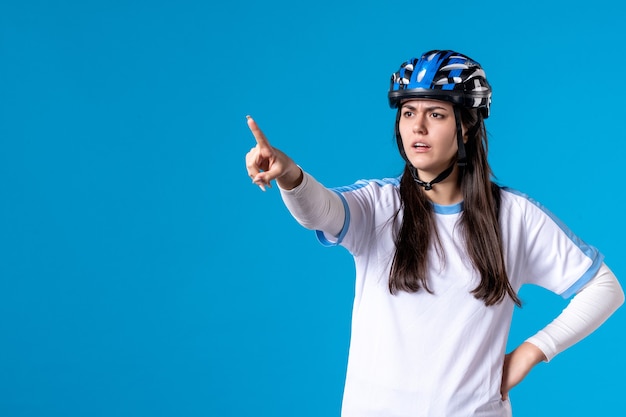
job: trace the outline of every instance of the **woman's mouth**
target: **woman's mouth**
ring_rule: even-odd
[[[412,145],[412,147],[416,150],[421,151],[425,151],[431,148],[430,147],[428,144],[420,142],[417,142]]]

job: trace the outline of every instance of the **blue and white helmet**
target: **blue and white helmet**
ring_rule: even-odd
[[[392,108],[397,108],[399,103],[403,100],[414,98],[434,99],[447,101],[464,107],[481,109],[484,118],[489,117],[492,92],[484,71],[479,63],[464,55],[450,50],[434,50],[424,53],[419,59],[413,58],[403,63],[398,71],[392,75],[390,90],[388,94],[389,103]]]

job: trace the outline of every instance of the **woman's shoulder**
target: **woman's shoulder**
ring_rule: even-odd
[[[541,203],[525,192],[508,186],[502,185],[498,185],[500,189],[502,198],[503,198],[512,202],[516,202],[519,204],[529,204],[537,206],[542,206]]]
[[[396,209],[400,205],[399,178],[385,178],[381,179],[366,179],[360,180],[350,185],[332,188],[332,190],[339,194],[349,201],[356,202],[363,206],[368,206],[382,208],[391,208]]]
[[[365,191],[367,190],[380,191],[384,189],[388,191],[391,189],[398,188],[400,181],[400,177],[393,178],[371,179],[362,179],[355,182],[353,184],[337,187],[331,188],[335,191],[340,193],[351,192],[361,190]]]
[[[525,214],[526,216],[531,215],[545,216],[546,215],[556,220],[556,218],[550,210],[540,202],[526,193],[517,189],[500,185],[501,197],[501,209],[511,212],[512,211],[519,211]]]
[[[502,199],[509,202],[515,202],[523,204],[527,202],[531,202],[536,201],[526,193],[517,189],[503,185],[498,185]]]

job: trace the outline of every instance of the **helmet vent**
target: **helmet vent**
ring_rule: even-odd
[[[423,68],[417,75],[417,82],[422,82],[423,79],[427,71],[426,68]]]

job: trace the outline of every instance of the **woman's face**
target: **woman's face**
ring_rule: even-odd
[[[400,109],[399,130],[404,150],[409,161],[418,171],[419,177],[424,181],[430,181],[451,165],[456,158],[458,147],[456,140],[456,125],[453,107],[450,103],[442,101],[422,99],[414,99],[403,102]]]

